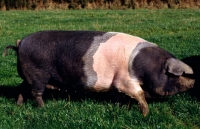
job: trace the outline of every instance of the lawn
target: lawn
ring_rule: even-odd
[[[141,114],[135,101],[128,98],[122,102],[117,103],[113,102],[111,93],[104,94],[102,93],[90,93],[85,96],[76,97],[76,94],[72,95],[60,93],[56,91],[51,91],[47,92],[44,99],[46,104],[44,108],[38,108],[33,100],[29,99],[24,105],[18,106],[15,104],[16,88],[22,81],[18,75],[16,67],[16,55],[14,51],[10,50],[7,57],[0,57],[0,128],[5,129],[11,128],[14,129],[20,128],[21,129],[41,129],[69,128],[76,129],[95,129],[99,128],[106,129],[200,129],[200,99],[198,95],[198,91],[200,86],[199,80],[196,81],[195,88],[196,94],[189,92],[182,93],[165,98],[154,99],[147,100],[149,105],[150,113],[145,117]],[[0,11],[0,53],[2,53],[5,47],[10,44],[15,45],[17,39],[21,39],[31,33],[43,30],[87,30],[110,31],[124,32],[129,34],[139,36],[149,41],[154,42],[180,59],[185,61],[189,64],[197,66],[193,70],[199,70],[200,62],[200,9],[164,9],[156,10],[138,9],[136,10],[45,10],[33,11],[29,10],[23,11]],[[199,75],[198,72],[194,71]]]

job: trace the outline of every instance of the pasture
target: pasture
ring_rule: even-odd
[[[69,128],[80,129],[95,129],[99,128],[106,129],[200,129],[200,84],[198,78],[193,90],[165,98],[153,99],[147,99],[149,105],[150,113],[144,118],[138,108],[137,102],[128,98],[118,103],[113,102],[112,97],[109,93],[105,94],[99,93],[90,93],[78,97],[76,93],[72,95],[49,90],[45,95],[45,108],[38,108],[33,100],[29,99],[21,106],[15,105],[16,88],[22,81],[18,75],[16,67],[16,53],[10,49],[6,57],[0,56],[0,128],[5,129],[11,128],[14,129],[41,129]],[[173,54],[178,58],[193,66],[197,77],[200,64],[200,10],[190,9],[163,9],[157,10],[138,9],[134,10],[59,10],[17,11],[0,11],[0,54],[8,44],[15,45],[16,40],[24,37],[34,32],[44,30],[88,30],[111,31],[123,32],[141,37],[156,44]]]

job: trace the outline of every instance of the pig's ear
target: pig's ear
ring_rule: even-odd
[[[185,64],[181,61],[174,58],[170,58],[166,60],[164,65],[165,71],[172,74],[177,76],[181,76],[185,71],[185,65],[187,64]]]

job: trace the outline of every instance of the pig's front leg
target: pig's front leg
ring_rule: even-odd
[[[139,107],[144,116],[146,116],[147,115],[149,111],[147,101],[146,103],[144,92],[141,87],[139,83],[137,81],[130,80],[126,81],[123,81],[126,83],[118,85],[117,88],[119,92],[123,92],[124,93],[132,98],[133,98],[138,101]]]

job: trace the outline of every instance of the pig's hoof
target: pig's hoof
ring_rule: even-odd
[[[44,100],[43,102],[42,97],[36,97],[36,101],[38,105],[38,107],[44,107]]]
[[[32,90],[32,94],[39,108],[40,107],[44,107],[44,102],[42,98],[42,94],[44,93],[38,92],[33,92]]]
[[[37,101],[38,107],[44,107],[44,102],[40,102],[38,103]]]
[[[20,106],[23,105],[23,100],[17,100],[17,103],[16,104]]]
[[[149,111],[148,109],[144,109],[143,111],[142,109],[143,116],[147,116],[147,115]]]
[[[24,101],[23,100],[23,96],[20,94],[19,94],[17,102],[17,105],[21,106],[22,105]]]
[[[144,117],[145,116],[149,113],[148,105],[140,105],[140,109]]]

